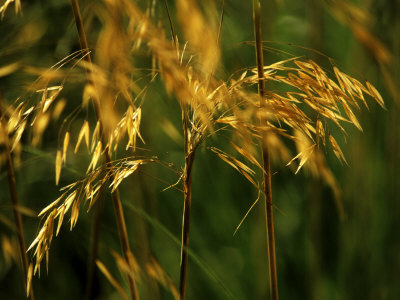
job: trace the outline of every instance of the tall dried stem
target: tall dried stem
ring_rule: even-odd
[[[187,268],[188,264],[189,237],[190,225],[191,202],[192,190],[192,174],[196,148],[192,148],[190,144],[188,133],[187,119],[186,110],[182,106],[182,120],[184,133],[185,153],[185,163],[183,180],[184,190],[184,203],[182,225],[181,255],[180,270],[179,300],[184,300],[186,296]]]
[[[111,194],[116,217],[119,236],[120,241],[124,257],[128,265],[130,265],[129,259],[130,247],[123,210],[118,189],[114,189],[116,190]],[[89,51],[86,36],[80,11],[78,0],[70,0],[79,37],[80,45],[82,50]],[[107,147],[108,143],[108,138],[104,129],[104,123],[100,105],[101,105],[99,97],[95,92],[95,96],[92,97],[92,101],[94,106],[96,117],[99,123],[99,128],[101,140],[101,143]],[[92,63],[90,53],[88,53],[85,58],[89,65],[87,69],[87,75],[89,83],[93,86],[95,85],[94,75],[91,66]],[[131,296],[132,299],[139,299],[135,279],[129,274],[128,279]],[[105,150],[103,153],[105,164],[108,165],[112,163],[112,160],[109,151]],[[114,175],[111,175],[109,179],[111,183],[115,181]]]
[[[182,218],[181,256],[180,265],[179,293],[179,300],[184,300],[186,297],[186,285],[187,279],[188,257],[190,222],[191,207],[192,185],[192,173],[196,148],[191,147],[189,137],[189,130],[187,122],[187,109],[185,104],[181,102],[182,121],[182,125],[184,133],[184,148],[185,162],[183,178],[184,192],[184,204]],[[167,1],[165,0],[164,2],[170,25],[171,33],[179,59],[179,50],[175,33]]]
[[[187,269],[188,261],[189,234],[190,228],[191,199],[192,189],[192,175],[195,152],[185,154],[184,182],[184,206],[182,224],[182,237],[181,258],[180,275],[179,298],[180,300],[184,300],[186,296]]]
[[[264,173],[263,171],[264,181],[264,192],[266,211],[266,221],[268,244],[269,271],[270,277],[270,281],[271,299],[276,300],[278,299],[278,289],[276,264],[274,230],[273,215],[273,206],[271,188],[270,154],[266,140],[266,131],[262,135],[262,139],[261,143],[262,147],[262,154]],[[258,74],[258,90],[260,98],[260,110],[265,106],[265,94],[264,90],[265,86],[264,81],[263,60],[261,24],[260,15],[260,4],[259,0],[253,0],[253,17],[256,45],[255,43],[256,52],[257,66]],[[261,115],[260,120],[261,126],[265,126],[266,122],[265,118]]]
[[[170,26],[171,33],[175,48],[178,50],[178,47],[177,40],[173,24],[170,13],[169,8],[167,1],[168,0],[164,0],[164,2],[166,10],[167,13]]]
[[[6,162],[8,182],[9,192],[11,198],[13,211],[17,233],[19,246],[20,256],[22,263],[23,270],[24,274],[24,280],[25,286],[27,285],[28,269],[28,261],[26,251],[26,247],[24,235],[23,226],[21,215],[19,211],[19,204],[17,192],[16,180],[14,170],[13,162],[11,154],[10,143],[7,132],[6,128],[7,128],[5,117],[2,110],[2,101],[1,90],[0,92],[0,118],[2,125],[3,134],[5,141],[5,146]],[[29,293],[28,291],[28,296],[30,300],[34,300],[34,294],[31,286]]]

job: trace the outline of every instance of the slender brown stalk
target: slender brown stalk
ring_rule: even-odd
[[[129,242],[123,210],[118,189],[114,189],[116,190],[111,194],[116,217],[119,236],[120,241],[124,257],[128,265],[130,265],[129,260],[130,247]],[[78,0],[70,0],[79,37],[80,45],[82,50],[90,51],[89,50],[80,10]],[[99,128],[102,146],[103,144],[106,148],[108,144],[108,138],[104,129],[103,117],[102,116],[99,96],[96,94],[91,98],[94,106],[96,117],[99,123]],[[130,274],[128,277],[130,291],[132,299],[139,299],[135,280]],[[91,67],[92,63],[90,53],[85,56],[85,60],[89,63],[89,68],[87,68],[87,75],[89,83],[95,86],[94,76]],[[109,151],[106,149],[103,154],[105,163],[106,165],[110,165],[112,161]],[[110,182],[114,182],[115,179],[113,174],[111,174],[109,180]]]
[[[220,40],[222,31],[223,22],[224,18],[225,6],[225,0],[223,0],[221,12],[220,19],[218,34],[217,39],[217,43],[220,44]]]
[[[188,132],[189,129],[187,123],[187,110],[184,103],[181,103],[182,119],[182,125],[184,133],[184,146],[185,162],[183,179],[184,191],[184,204],[182,218],[182,226],[181,249],[180,271],[179,290],[179,300],[184,300],[186,297],[187,269],[188,269],[188,258],[190,223],[191,206],[192,186],[192,173],[196,149],[191,147]],[[164,0],[165,5],[170,25],[171,33],[172,34],[175,47],[179,57],[178,46],[174,29],[167,2],[168,1]]]
[[[174,43],[176,49],[178,49],[177,40],[175,33],[173,24],[170,13],[169,8],[167,1],[168,0],[164,0],[164,5],[165,3],[166,10],[168,17],[170,25],[171,33]]]
[[[182,239],[181,254],[180,277],[179,296],[179,300],[184,300],[186,296],[187,269],[188,263],[188,253],[189,241],[190,221],[191,205],[192,183],[192,176],[193,166],[195,155],[195,150],[187,152],[185,148],[185,165],[183,181],[184,187],[184,204],[182,226]]]
[[[13,212],[14,216],[18,239],[20,255],[21,260],[24,274],[24,280],[25,286],[27,285],[28,269],[28,260],[26,252],[26,247],[24,235],[23,226],[21,215],[19,211],[19,204],[17,192],[16,180],[14,170],[13,162],[11,154],[10,145],[8,134],[6,130],[6,124],[5,117],[2,110],[2,101],[1,90],[0,93],[0,119],[2,123],[2,128],[4,131],[3,133],[5,141],[5,146],[6,162],[8,182],[9,191],[12,203]],[[29,299],[34,300],[34,295],[32,287],[31,288],[28,295]]]
[[[262,135],[262,150],[263,166],[264,170],[263,174],[264,178],[264,191],[266,211],[266,221],[268,244],[269,270],[270,276],[270,281],[271,299],[276,300],[278,299],[278,289],[276,264],[274,230],[273,215],[273,206],[271,188],[270,154],[266,140],[266,135],[265,131]],[[265,106],[264,78],[263,63],[262,40],[260,12],[260,4],[259,0],[253,0],[253,9],[254,27],[256,42],[256,54],[258,74],[258,90],[260,98],[260,110]],[[266,121],[264,117],[260,117],[261,126],[265,125]]]

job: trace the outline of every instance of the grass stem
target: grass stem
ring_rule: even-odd
[[[165,8],[166,6],[166,11],[167,13],[170,26],[171,33],[173,40],[175,48],[178,49],[177,39],[176,36],[173,24],[170,13],[169,8],[167,1],[168,0],[164,0]]]
[[[266,221],[268,245],[269,270],[270,280],[271,300],[278,300],[278,289],[276,264],[274,230],[273,213],[273,206],[271,188],[270,154],[266,140],[266,135],[265,131],[262,135],[262,139],[261,143],[262,147],[262,154],[264,173],[263,171],[264,181],[264,192],[266,211]],[[258,90],[260,98],[260,110],[265,106],[265,91],[263,63],[262,40],[260,13],[260,4],[259,0],[253,0],[253,15],[254,27],[256,42],[256,54],[258,74]],[[266,121],[264,117],[260,117],[261,126],[265,125]]]
[[[192,194],[192,174],[195,155],[195,150],[187,153],[185,150],[185,165],[183,181],[184,187],[184,204],[182,226],[181,260],[180,267],[180,275],[179,296],[179,300],[184,300],[186,296],[187,269],[188,263],[189,233],[190,229],[191,198]]]
[[[19,211],[19,205],[15,175],[12,157],[11,154],[10,143],[7,131],[5,116],[2,109],[2,97],[0,91],[0,119],[2,123],[1,126],[4,131],[3,134],[5,142],[6,165],[7,171],[8,182],[9,192],[11,198],[12,204],[12,208],[14,216],[18,239],[19,249],[24,275],[24,280],[25,286],[27,285],[28,269],[28,260],[26,252],[26,247],[22,219],[21,215]],[[28,296],[30,300],[34,300],[34,294],[31,286]]]
[[[130,247],[123,210],[120,198],[119,190],[115,188],[115,191],[111,194],[116,217],[119,237],[124,257],[128,265],[130,265],[129,260]],[[78,0],[70,0],[78,33],[80,43],[82,50],[90,51],[89,50],[80,10]],[[92,99],[95,111],[96,117],[99,123],[99,128],[102,145],[108,148],[108,139],[104,129],[103,117],[102,116],[99,97],[97,94]],[[129,274],[128,279],[131,296],[133,300],[139,299],[135,279]],[[89,83],[95,86],[94,75],[90,66],[87,70],[87,75]],[[109,151],[106,148],[103,153],[105,164],[110,165],[112,161]],[[92,63],[90,53],[84,57],[91,67]],[[109,181],[113,183],[115,179],[113,175],[110,175]]]
[[[223,23],[225,10],[225,0],[223,0],[222,4],[222,8],[221,10],[219,26],[217,40],[218,46],[220,43],[220,42],[222,30]]]
[[[187,275],[188,263],[188,256],[190,224],[191,205],[192,187],[192,173],[196,148],[192,149],[190,146],[189,135],[188,133],[189,129],[187,123],[187,110],[185,104],[181,103],[182,119],[182,125],[184,133],[184,147],[185,163],[183,180],[184,190],[184,204],[182,218],[182,226],[181,249],[180,271],[179,288],[179,300],[184,300],[186,297]],[[179,50],[175,33],[167,2],[168,1],[164,0],[165,5],[168,16],[171,32],[176,50],[179,58]]]

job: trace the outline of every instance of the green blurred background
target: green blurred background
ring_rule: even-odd
[[[369,100],[369,109],[356,112],[364,132],[348,127],[347,141],[339,141],[350,166],[342,165],[327,150],[327,159],[342,189],[346,220],[340,221],[331,189],[302,170],[296,175],[282,163],[273,164],[273,197],[275,204],[275,225],[278,280],[281,299],[400,299],[400,181],[398,171],[400,156],[399,101],[390,93],[376,57],[356,39],[350,28],[336,19],[329,2],[315,0],[301,1],[288,0],[262,2],[263,37],[271,47],[314,59],[324,65],[328,60],[307,48],[313,48],[327,55],[347,73],[362,81],[369,80],[383,95],[387,111]],[[219,140],[210,139],[197,153],[194,169],[190,247],[193,254],[189,262],[188,289],[187,299],[265,299],[269,293],[263,201],[258,203],[235,235],[235,229],[246,212],[257,197],[257,193],[249,183],[206,148],[211,145],[223,146]],[[155,258],[176,284],[179,279],[180,237],[183,202],[182,193],[173,189],[162,190],[179,179],[173,171],[157,166],[147,166],[120,185],[132,250],[142,270],[138,286],[143,299],[172,299],[172,294],[146,274],[146,264]],[[79,47],[71,9],[67,0],[22,1],[22,14],[15,15],[11,6],[0,23],[0,66],[16,61],[25,66],[48,68]],[[48,276],[43,265],[41,278],[34,277],[33,283],[36,299],[85,299],[91,224],[94,214],[82,211],[76,228],[71,232],[66,224],[52,244]],[[60,194],[54,183],[54,163],[57,147],[61,142],[60,131],[62,119],[52,123],[39,148],[23,147],[21,164],[17,172],[18,192],[21,204],[36,214]],[[183,167],[183,147],[165,134],[163,126],[166,119],[180,131],[180,111],[176,100],[166,94],[161,81],[156,81],[147,92],[143,106],[142,135],[146,143],[143,147],[179,168]],[[246,42],[253,41],[252,1],[226,1],[221,43],[222,53],[218,76],[224,78],[241,69],[255,66],[254,48]],[[386,67],[397,89],[399,80],[400,36],[400,2],[396,0],[358,0],[351,2],[372,14],[367,23],[373,35],[377,36],[392,54],[392,60]],[[108,196],[104,206],[100,250],[100,258],[114,275],[122,281],[109,249],[120,251],[112,205]],[[25,299],[20,266],[5,253],[0,254],[0,299]],[[0,171],[0,234],[4,248],[5,239],[16,241],[4,164]],[[21,69],[14,74],[0,78],[0,88],[5,102],[11,103],[18,97],[28,97],[27,87],[36,78]],[[66,185],[78,179],[86,169],[89,157],[83,150],[76,155],[70,154],[68,166],[62,173],[60,186]],[[69,101],[64,115],[80,105],[83,82],[67,84],[62,96]],[[98,1],[81,1],[84,20],[90,20],[89,44],[94,47],[99,25],[91,9]],[[119,299],[119,295],[100,272],[96,281],[97,299]],[[29,214],[23,217],[27,244],[31,244],[39,227],[39,219]],[[155,1],[155,22],[161,22],[168,34],[168,21],[162,1]],[[282,58],[276,53],[265,52],[266,64]],[[212,3],[220,10],[222,2],[209,0],[202,3],[205,9]],[[74,122],[79,129],[86,115],[82,112]],[[175,21],[175,1],[169,1],[173,17]],[[142,8],[149,7],[153,1],[141,1]],[[149,61],[138,58],[137,64],[146,65]],[[217,18],[221,11],[210,12]]]

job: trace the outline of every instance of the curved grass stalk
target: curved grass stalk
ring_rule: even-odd
[[[11,199],[16,228],[18,239],[20,255],[21,260],[24,274],[24,281],[27,291],[28,297],[30,300],[34,300],[34,295],[33,290],[31,285],[28,286],[28,260],[26,252],[26,247],[22,220],[21,215],[19,211],[19,205],[15,175],[12,157],[11,155],[10,142],[8,136],[6,122],[2,109],[2,102],[1,91],[0,93],[0,116],[1,126],[3,131],[1,134],[4,136],[5,144],[6,163],[9,192]]]
[[[130,247],[123,210],[118,189],[116,188],[111,194],[117,222],[118,232],[124,258],[129,266],[129,259]],[[78,0],[70,0],[78,33],[80,43],[82,50],[88,51],[88,45],[79,6]],[[95,97],[91,98],[94,106],[96,117],[99,123],[99,127],[101,142],[104,146],[108,145],[108,140],[104,130],[104,124],[100,106],[101,104],[98,95],[94,93]],[[139,299],[135,279],[128,275],[128,281],[132,299]],[[86,69],[89,83],[93,86],[95,81],[91,68]],[[104,160],[106,164],[111,164],[112,160],[109,152],[104,150]],[[92,64],[90,53],[84,57],[90,68]],[[113,183],[115,179],[112,174],[109,181]]]
[[[278,300],[278,289],[276,264],[274,230],[273,213],[273,207],[271,185],[270,156],[268,146],[266,142],[266,134],[264,131],[261,137],[263,167],[264,191],[266,215],[266,220],[268,244],[268,251],[269,267],[270,283],[271,299]],[[253,18],[256,43],[255,42],[256,50],[257,67],[258,75],[258,91],[260,99],[260,109],[265,108],[265,94],[263,54],[262,49],[262,39],[260,13],[260,4],[259,0],[253,0]],[[262,127],[266,121],[265,118],[261,115],[260,121]]]
[[[173,24],[170,13],[169,8],[167,1],[168,0],[164,0],[164,2],[166,10],[167,13],[170,26],[171,33],[175,48],[176,48],[178,52],[178,49],[177,38],[175,32]]]

